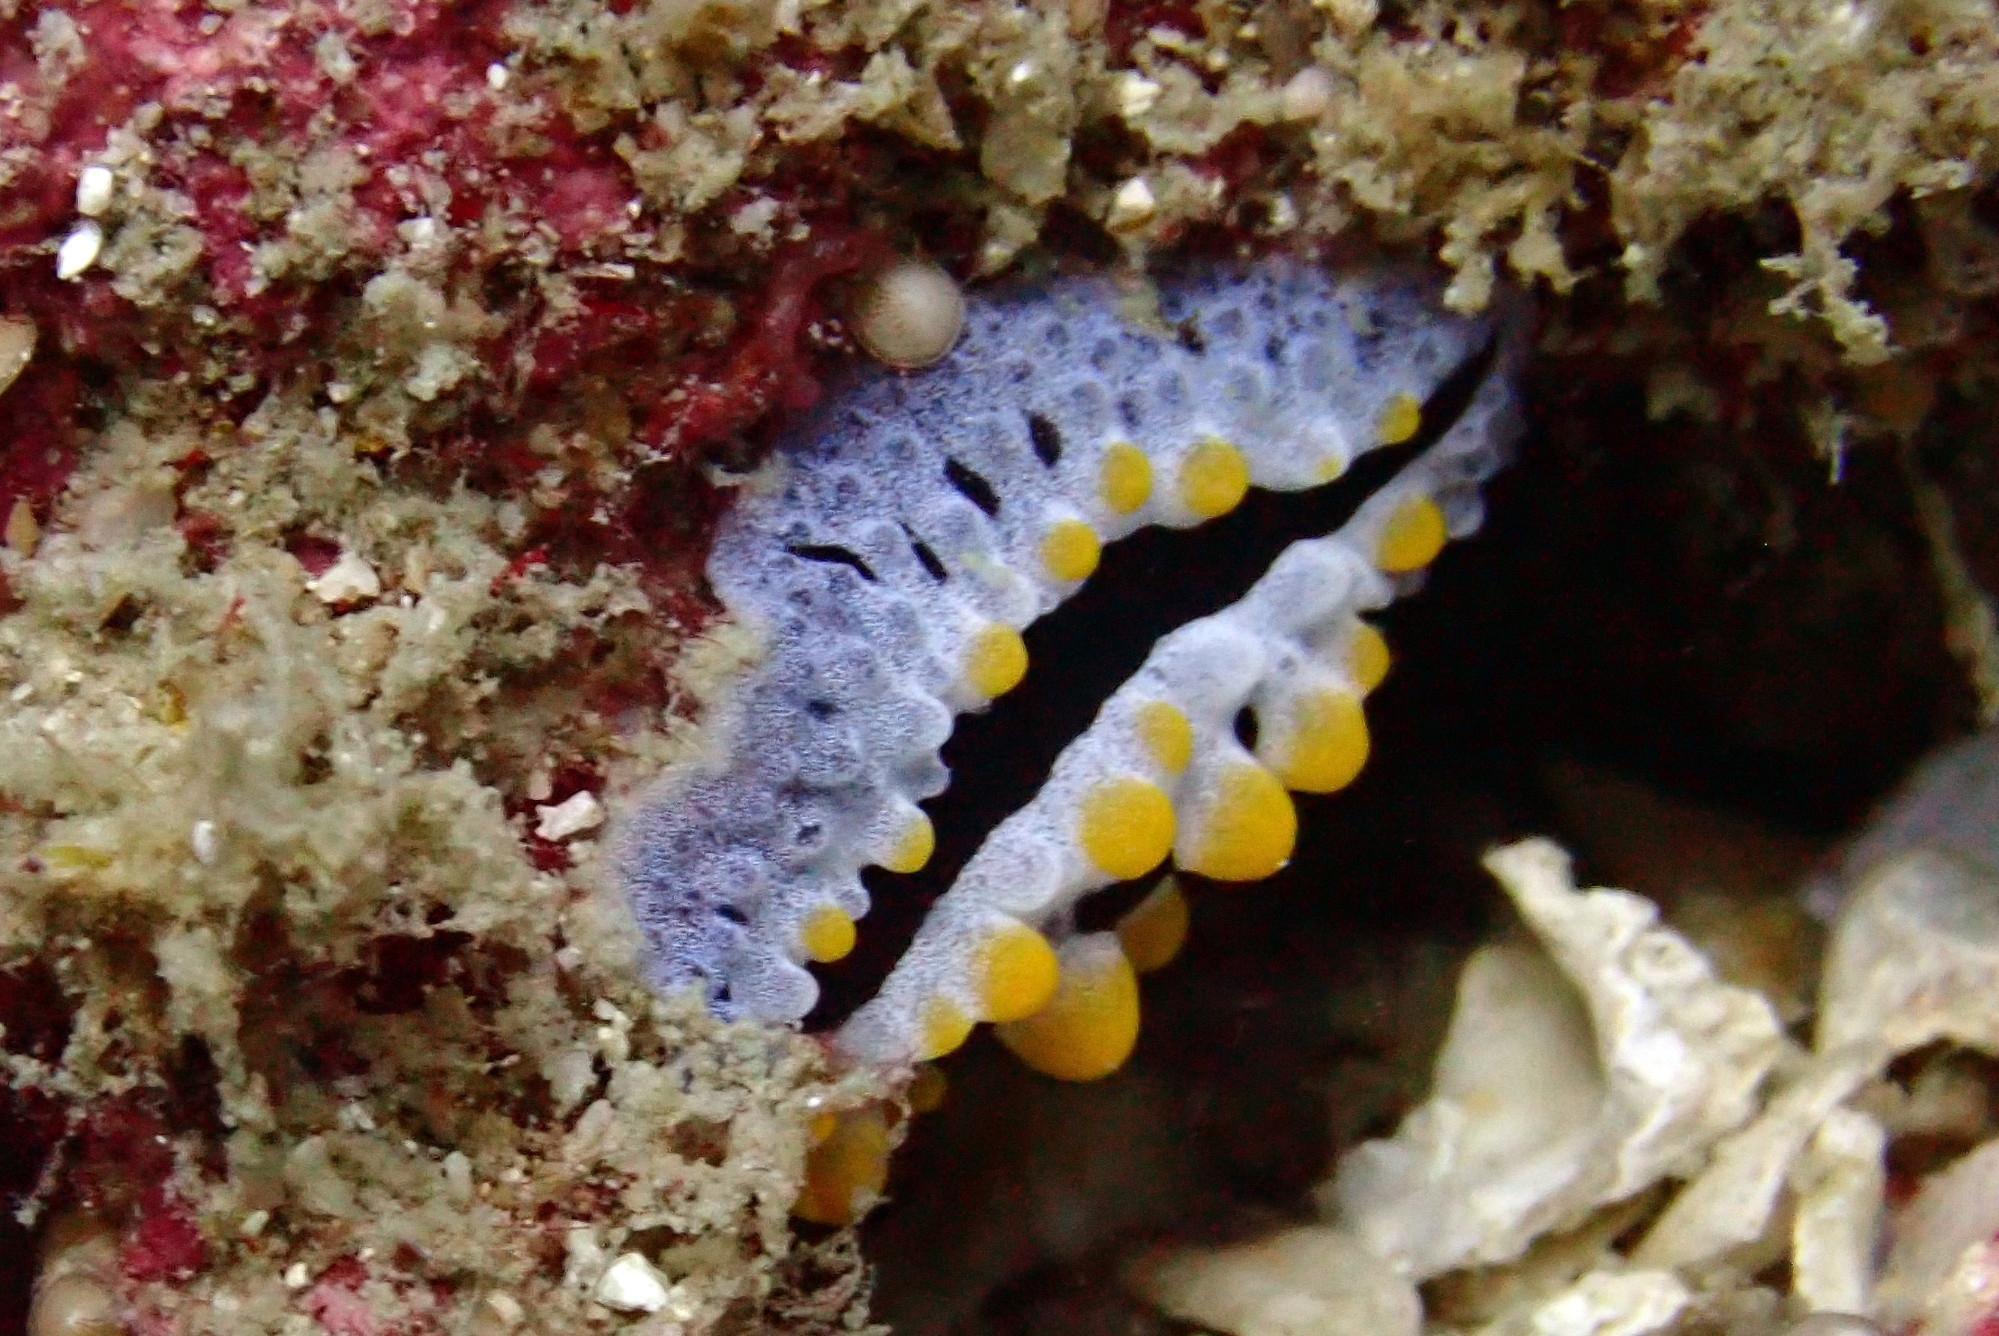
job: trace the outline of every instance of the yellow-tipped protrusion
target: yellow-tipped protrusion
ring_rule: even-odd
[[[934,1066],[922,1066],[916,1070],[906,1092],[906,1098],[911,1112],[919,1115],[933,1112],[942,1105],[948,1093],[949,1080],[941,1068]]]
[[[1113,934],[1097,934],[1069,939],[1061,951],[1061,981],[1050,1003],[1032,1017],[997,1027],[998,1038],[1027,1065],[1048,1076],[1069,1081],[1090,1081],[1111,1074],[1127,1060],[1135,1044],[1140,1022],[1137,978]]]
[[[1079,816],[1078,837],[1086,856],[1100,871],[1117,880],[1127,880],[1142,876],[1156,868],[1173,848],[1176,828],[1175,817],[1170,799],[1159,787],[1137,777],[1118,777],[1101,782],[1085,795]]]
[[[979,946],[975,968],[983,1019],[994,1021],[1013,1021],[1032,1015],[1045,1005],[1056,990],[1059,972],[1056,954],[1045,938],[1031,927],[1017,922],[1004,925],[987,937]]]
[[[1405,393],[1396,393],[1387,400],[1380,413],[1377,425],[1377,434],[1381,444],[1391,446],[1405,443],[1416,435],[1421,426],[1421,404],[1416,398]]]
[[[928,816],[920,811],[914,813],[909,823],[894,845],[880,861],[880,866],[893,873],[908,874],[921,870],[928,862],[935,850],[935,829]]]
[[[1187,509],[1204,519],[1214,518],[1232,511],[1243,500],[1249,485],[1248,461],[1236,446],[1218,439],[1207,439],[1195,446],[1182,463],[1179,476],[1180,498]]]
[[[930,1061],[953,1052],[963,1045],[970,1036],[974,1022],[949,998],[933,997],[923,1008],[917,1047],[914,1057],[915,1061]]]
[[[1191,761],[1193,745],[1192,727],[1185,714],[1177,707],[1166,701],[1152,701],[1140,706],[1136,714],[1136,731],[1147,752],[1161,769],[1172,775],[1179,775]]]
[[[1287,864],[1295,843],[1297,823],[1294,807],[1282,784],[1262,766],[1244,763],[1232,765],[1216,780],[1215,791],[1199,831],[1192,831],[1177,854],[1181,868],[1220,881],[1250,881],[1270,876]]]
[[[845,958],[853,949],[857,936],[855,921],[835,906],[825,905],[813,911],[802,926],[800,940],[806,956],[817,963],[831,963]]]
[[[1305,693],[1290,706],[1287,731],[1275,738],[1265,759],[1288,790],[1319,794],[1336,792],[1351,783],[1368,760],[1370,741],[1364,710],[1358,698],[1343,690],[1319,690]]]
[[[1142,974],[1161,968],[1172,961],[1183,947],[1189,930],[1190,907],[1177,879],[1170,874],[1161,878],[1153,890],[1118,921],[1115,930],[1122,949],[1135,971]]]
[[[1102,458],[1099,488],[1104,503],[1114,514],[1125,515],[1136,512],[1149,501],[1153,483],[1150,459],[1136,445],[1120,442],[1109,445]]]
[[[1367,694],[1375,690],[1386,677],[1392,664],[1392,655],[1385,639],[1379,630],[1371,624],[1363,621],[1357,623],[1347,650],[1348,669],[1362,693]]]
[[[965,660],[965,680],[974,692],[988,699],[1003,695],[1018,685],[1027,671],[1028,657],[1023,640],[1015,629],[1000,623],[994,623],[985,627],[971,637]]]
[[[1101,542],[1093,529],[1081,521],[1070,519],[1054,523],[1043,536],[1040,552],[1044,567],[1051,578],[1061,581],[1072,582],[1087,579],[1097,568],[1101,554]]]
[[[890,1146],[888,1122],[881,1107],[872,1106],[822,1116],[814,1122],[815,1136],[822,1122],[831,1119],[830,1127],[807,1152],[805,1185],[792,1211],[796,1217],[815,1223],[836,1226],[851,1225],[872,1207],[886,1183]]]
[[[1438,555],[1447,540],[1447,526],[1443,514],[1434,501],[1425,496],[1416,496],[1405,501],[1383,526],[1375,562],[1381,570],[1390,574],[1408,573],[1425,567]]]

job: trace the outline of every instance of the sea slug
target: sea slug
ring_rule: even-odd
[[[1043,1069],[1084,1076],[1116,1061],[1123,1031],[1135,1028],[1135,992],[1114,935],[1072,933],[1069,908],[1093,889],[1149,874],[1167,858],[1208,878],[1244,880],[1268,875],[1288,859],[1296,822],[1286,790],[1330,792],[1351,780],[1368,752],[1361,699],[1387,669],[1386,645],[1362,616],[1408,587],[1444,543],[1481,523],[1478,484],[1500,465],[1518,426],[1511,386],[1526,322],[1517,314],[1445,315],[1419,276],[1389,267],[1335,275],[1295,262],[1266,262],[1159,280],[1154,308],[1135,315],[1131,287],[1103,277],[1067,277],[995,290],[969,301],[960,342],[923,373],[859,372],[781,439],[771,473],[747,487],[715,539],[707,574],[724,606],[761,638],[763,654],[713,720],[709,759],[668,776],[625,821],[620,865],[662,989],[701,985],[718,1014],[791,1023],[813,1007],[818,987],[805,965],[846,955],[868,903],[861,868],[918,869],[935,840],[921,804],[948,784],[938,753],[956,718],[1015,687],[1028,668],[1021,630],[1070,596],[1095,570],[1103,545],[1146,525],[1194,526],[1234,509],[1251,486],[1297,491],[1339,478],[1362,452],[1417,439],[1425,401],[1458,372],[1483,373],[1465,408],[1333,535],[1294,543],[1241,600],[1168,634],[1057,762],[1038,796],[991,832],[881,990],[834,1039],[853,1058],[897,1064],[948,1052],[978,1021],[1008,1021],[1007,1042]],[[1258,722],[1254,753],[1237,742],[1233,721],[1246,706]]]

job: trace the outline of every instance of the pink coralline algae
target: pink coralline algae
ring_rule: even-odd
[[[792,184],[765,183],[784,230],[715,275],[683,257],[682,217],[645,195],[625,157],[669,147],[653,124],[577,115],[553,74],[529,57],[535,11],[506,3],[257,6],[222,15],[197,5],[118,0],[69,12],[53,3],[23,6],[0,23],[0,313],[31,319],[42,333],[36,357],[8,396],[14,422],[0,459],[0,516],[21,498],[46,519],[100,386],[120,374],[196,379],[239,415],[279,385],[319,379],[334,404],[345,402],[326,360],[330,348],[382,359],[372,313],[409,291],[375,286],[399,277],[448,306],[451,371],[435,383],[460,392],[441,403],[421,368],[405,382],[425,421],[398,426],[440,466],[498,492],[515,491],[546,462],[522,448],[515,424],[561,411],[580,378],[616,376],[631,420],[626,462],[634,466],[728,439],[775,408],[809,403],[818,284],[885,256],[882,240],[852,226],[842,171],[800,170]],[[608,505],[650,550],[645,497],[620,493]],[[88,228],[83,268],[59,278],[58,248]],[[606,497],[577,493],[573,510],[604,515]],[[95,199],[79,196],[79,176],[93,168]]]

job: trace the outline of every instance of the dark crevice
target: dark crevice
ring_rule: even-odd
[[[1233,731],[1238,741],[1245,749],[1254,750],[1258,735],[1258,723],[1255,712],[1250,707],[1246,706],[1238,712],[1233,724]]]

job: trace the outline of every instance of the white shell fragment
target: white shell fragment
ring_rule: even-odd
[[[1999,897],[1993,876],[1969,861],[1941,850],[1920,848],[1892,857],[1873,871],[1852,894],[1836,927],[1823,973],[1817,1041],[1821,1051],[1855,1047],[1904,1052],[1943,1037],[1984,1052],[1999,1053]]]
[[[1897,1329],[1920,1319],[1924,1336],[1958,1336],[1999,1301],[1999,1196],[1999,1139],[1985,1143],[1924,1183],[1919,1193],[1902,1214],[1879,1290],[1879,1315]],[[1966,1302],[1982,1291],[1983,1307]]]
[[[380,595],[382,588],[379,576],[367,561],[352,551],[343,551],[339,558],[318,576],[307,582],[306,589],[323,603],[335,605],[373,599]]]
[[[1821,978],[1814,1050],[1803,1053],[1782,1036],[1762,995],[1722,984],[1683,939],[1656,924],[1650,904],[1624,892],[1574,889],[1565,856],[1547,841],[1527,841],[1487,857],[1540,945],[1492,945],[1469,958],[1430,1096],[1388,1140],[1366,1143],[1345,1155],[1324,1195],[1333,1237],[1358,1241],[1447,1306],[1426,1316],[1425,1329],[1491,1336],[1623,1336],[1709,1330],[1801,1336],[1976,1336],[1999,1329],[1999,1145],[1984,1066],[1960,1050],[1999,1055],[1999,729],[1942,750],[1805,893],[1834,920]],[[1256,1285],[1257,1245],[1175,1256],[1132,1275],[1132,1287],[1170,1312],[1240,1336],[1289,1336],[1228,1284]],[[1910,1204],[1892,1212],[1886,1203],[1890,1141],[1900,1137],[1988,1139],[1925,1182]],[[1284,1303],[1288,1282],[1279,1274],[1261,1284],[1264,1304]],[[1909,1073],[1889,1066],[1909,1053],[1926,1053]],[[1345,1330],[1305,1319],[1314,1336]]]
[[[1693,1297],[1687,1286],[1670,1272],[1652,1271],[1614,1272],[1591,1272],[1562,1292],[1535,1307],[1524,1328],[1537,1336],[1643,1336],[1669,1328],[1685,1311]]]
[[[1712,1141],[1754,1115],[1758,1087],[1784,1049],[1781,1026],[1762,996],[1717,982],[1707,962],[1676,934],[1658,926],[1651,902],[1619,890],[1576,891],[1566,855],[1549,841],[1532,840],[1493,852],[1486,859],[1547,953],[1499,947],[1479,953],[1467,968],[1429,1101],[1406,1119],[1393,1139],[1363,1144],[1342,1161],[1329,1194],[1337,1217],[1418,1280],[1463,1265],[1511,1261],[1537,1236],[1578,1223],[1591,1211],[1696,1166]]]
[[[1835,1109],[1819,1128],[1790,1175],[1796,1198],[1792,1227],[1792,1290],[1802,1307],[1827,1315],[1866,1312],[1870,1306],[1874,1261],[1884,1208],[1886,1131],[1877,1120],[1855,1109]]]
[[[604,1306],[627,1312],[656,1313],[665,1306],[668,1298],[668,1281],[641,1253],[629,1252],[621,1255],[606,1268],[595,1289],[593,1298]]]
[[[538,838],[548,841],[560,841],[599,826],[604,820],[604,809],[593,793],[586,790],[577,793],[557,804],[537,806],[536,810],[538,817],[536,832]]]
[[[1871,1061],[1846,1054],[1808,1066],[1772,1098],[1758,1119],[1717,1145],[1706,1167],[1679,1195],[1633,1254],[1643,1265],[1680,1266],[1697,1264],[1762,1236],[1769,1226],[1792,1165],[1826,1117],[1879,1070]]]
[[[1421,1324],[1421,1306],[1413,1285],[1351,1235],[1327,1226],[1302,1226],[1245,1244],[1217,1249],[1186,1249],[1143,1260],[1126,1278],[1134,1291],[1172,1317],[1241,1336],[1416,1336]]]

